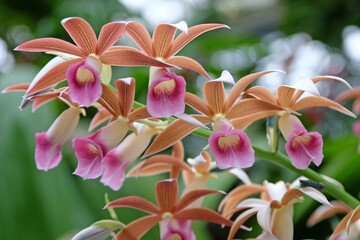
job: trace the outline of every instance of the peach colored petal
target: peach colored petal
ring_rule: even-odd
[[[145,119],[152,118],[152,117],[148,112],[146,107],[143,107],[136,109],[131,112],[130,113],[128,117],[131,122],[142,119]]]
[[[188,220],[199,220],[211,222],[219,224],[223,224],[229,226],[233,225],[231,221],[226,219],[223,217],[218,213],[214,211],[209,209],[197,208],[192,208],[183,210],[180,211],[175,213],[174,216],[175,219]]]
[[[246,221],[252,216],[257,213],[257,209],[256,209],[252,208],[254,209],[249,209],[240,214],[236,219],[233,224],[231,228],[227,239],[230,240],[232,240],[234,237],[239,228],[240,228],[245,221]]]
[[[226,95],[224,87],[222,82],[215,82],[211,81],[205,83],[203,88],[204,96],[206,103],[212,111],[213,115],[219,114],[223,113],[223,109],[225,104]]]
[[[166,62],[173,65],[191,70],[200,74],[204,76],[208,79],[210,79],[210,77],[203,67],[196,61],[188,57],[180,56],[174,56],[176,57],[172,57],[166,60]]]
[[[135,80],[136,79],[132,78],[130,84],[128,84],[121,80],[117,80],[115,81],[115,85],[117,92],[118,99],[122,115],[126,118],[132,109],[134,100],[135,92]]]
[[[4,91],[3,89],[1,93],[16,92],[23,92],[27,91],[27,90],[30,85],[29,83],[20,83],[22,84],[18,84],[5,88]]]
[[[97,44],[97,49],[96,51],[97,55],[100,55],[106,51],[117,42],[120,37],[124,34],[126,26],[126,22],[110,22],[112,23],[105,24],[102,28],[100,32]]]
[[[137,196],[128,196],[126,197],[120,198],[111,202],[104,207],[104,209],[109,208],[128,207],[136,209],[153,214],[160,214],[160,212],[159,208],[149,201],[144,199]]]
[[[110,119],[112,115],[110,112],[103,107],[98,107],[98,111],[92,119],[89,126],[89,131],[91,131],[97,127],[98,126],[105,121]]]
[[[130,36],[141,50],[145,52],[148,56],[154,56],[154,52],[152,42],[152,40],[148,32],[145,27],[141,24],[137,22],[131,22],[127,24],[126,29],[126,34]]]
[[[277,115],[279,111],[275,110],[271,110],[269,111],[265,111],[253,114],[249,116],[243,118],[232,120],[231,122],[234,127],[238,129],[245,130],[249,125],[258,120],[271,116]]]
[[[275,96],[271,91],[264,87],[260,86],[254,86],[245,91],[245,94],[262,100],[270,102],[274,104],[277,104],[277,101]]]
[[[102,87],[103,91],[101,96],[99,100],[100,100],[99,103],[103,105],[106,109],[112,113],[115,113],[116,116],[121,116],[122,114],[118,101],[118,97],[116,93],[108,86],[102,83]],[[102,103],[104,102],[105,104]],[[108,109],[110,108],[111,110]]]
[[[95,34],[92,28],[89,24],[88,22],[81,18],[77,17],[70,17],[62,20],[61,23],[75,43],[81,49],[88,54],[95,53],[96,51],[97,39]]]
[[[277,88],[277,91],[276,96],[278,100],[278,102],[282,107],[286,108],[290,108],[292,107],[291,104],[296,91],[296,89],[286,86],[281,86]]]
[[[176,179],[167,179],[169,180],[164,180],[157,183],[156,186],[155,191],[156,195],[156,199],[161,212],[163,213],[172,211],[176,204],[178,196],[178,184]]]
[[[360,87],[356,87],[356,88],[342,92],[338,97],[337,95],[336,101],[340,103],[341,102],[351,99],[356,98],[360,96]]]
[[[155,50],[155,57],[159,57],[165,59],[164,56],[166,52],[167,52],[173,41],[177,28],[168,24],[158,24],[153,33],[153,39],[152,37],[153,42],[153,46]]]
[[[117,234],[117,239],[120,240],[134,240],[139,239],[148,231],[154,226],[160,222],[162,218],[159,216],[147,216],[138,219],[134,221],[129,224]]]
[[[199,112],[209,117],[211,117],[211,111],[204,101],[194,94],[187,92],[185,94],[185,103],[193,108]]]

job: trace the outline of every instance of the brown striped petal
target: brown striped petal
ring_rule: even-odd
[[[152,117],[148,112],[146,107],[142,107],[137,109],[136,109],[131,112],[128,117],[129,121],[131,122],[136,121],[141,119],[145,119],[152,118]]]
[[[253,114],[247,117],[242,118],[233,120],[231,122],[233,126],[237,129],[245,130],[249,125],[258,120],[272,116],[277,115],[279,111],[277,110],[272,110],[268,111],[265,111]]]
[[[177,201],[178,195],[178,184],[176,179],[167,179],[169,180],[164,180],[157,183],[155,189],[156,199],[161,212],[161,213],[168,212],[172,211]]]
[[[110,22],[112,23],[105,24],[102,28],[100,32],[97,44],[97,49],[96,51],[97,55],[101,55],[103,53],[116,43],[120,37],[124,34],[126,26],[126,22]]]
[[[158,135],[150,146],[145,153],[143,157],[145,157],[154,154],[167,148],[183,138],[189,134],[193,131],[199,127],[184,121],[180,119],[178,119],[173,122]],[[206,124],[210,123],[211,121],[208,117],[204,116],[202,116],[190,115],[200,121],[201,123]]]
[[[166,52],[167,52],[173,41],[177,28],[171,25],[167,24],[158,24],[153,33],[153,45],[155,49],[155,57],[159,57],[165,59],[164,56]]]
[[[206,103],[212,111],[214,115],[223,113],[223,109],[225,104],[226,95],[224,87],[222,82],[212,81],[205,83],[203,88],[204,96]]]
[[[76,46],[66,41],[54,38],[39,38],[41,39],[37,39],[31,40],[20,45],[17,48],[13,49],[17,51],[38,52],[57,52],[69,54],[77,56],[84,58],[86,58],[88,54],[87,54],[79,48]]]
[[[346,229],[347,224],[350,219],[352,213],[351,212],[347,214],[339,223],[336,227],[329,239],[330,240],[334,240],[337,235],[338,235]]]
[[[234,237],[239,228],[240,228],[245,221],[246,221],[252,216],[257,213],[258,209],[254,208],[253,208],[245,211],[238,216],[234,222],[230,230],[227,240],[232,240]]]
[[[189,208],[191,209],[186,209],[178,212],[174,214],[174,218],[176,219],[187,220],[199,220],[216,223],[222,225],[232,226],[232,222],[223,217],[218,213],[214,211],[209,209],[199,208]]]
[[[219,28],[229,28],[228,26],[221,24],[200,24],[202,25],[197,25],[192,27],[188,29],[188,33],[182,33],[174,40],[173,44],[165,56],[165,59],[169,58],[174,55],[178,52],[186,45],[195,38],[200,35],[208,31],[213,30]]]
[[[314,77],[310,79],[315,83],[320,82],[318,81],[329,80],[334,80],[338,81],[342,83],[347,87],[350,89],[352,89],[351,85],[345,80],[339,77],[335,76],[316,76],[318,77]]]
[[[226,118],[230,120],[242,118],[247,117],[249,117],[254,114],[258,114],[261,112],[278,111],[285,110],[279,106],[273,104],[266,101],[264,101],[257,99],[253,99],[249,98],[251,99],[246,99],[242,100],[238,103],[235,104],[226,115]]]
[[[308,96],[310,97],[305,97],[299,100],[292,108],[292,110],[296,111],[312,107],[328,107],[338,111],[344,114],[354,117],[356,117],[353,113],[345,108],[339,104],[329,99],[324,97],[314,96]]]
[[[293,101],[292,101],[296,91],[296,89],[286,86],[279,86],[277,89],[277,91],[276,96],[281,107],[289,108],[293,107],[291,105]]]
[[[147,216],[136,220],[127,225],[127,226],[118,233],[117,238],[119,240],[135,240],[139,239],[148,231],[154,226],[159,223],[162,219],[160,216]]]
[[[96,36],[92,28],[88,22],[81,18],[77,17],[72,17],[61,20],[61,23],[78,47],[87,53],[88,55],[96,52],[97,40]]]
[[[336,99],[336,101],[340,103],[341,102],[351,99],[355,98],[360,97],[360,87],[358,87],[351,90],[348,90],[341,93]]]
[[[226,193],[222,191],[218,191],[205,189],[201,189],[197,190],[194,190],[187,193],[183,196],[181,198],[176,205],[174,210],[173,211],[174,213],[182,210],[198,199],[207,195],[214,194],[226,194]]]
[[[134,48],[126,47],[128,48],[118,48],[118,47],[104,53],[100,56],[101,61],[105,64],[116,66],[154,66],[159,67],[170,68],[174,66],[169,64],[159,61],[154,58],[149,56]]]
[[[146,166],[147,167],[141,167],[143,166],[143,162],[141,162],[128,171],[127,175],[125,176],[130,177],[147,176],[151,176],[171,171],[171,166],[166,164],[158,163]]]
[[[135,92],[135,80],[136,79],[132,78],[130,84],[128,84],[121,80],[116,80],[115,82],[115,86],[117,91],[117,95],[122,115],[126,118],[132,109],[134,100]]]
[[[194,94],[187,92],[185,94],[185,103],[199,112],[209,117],[211,117],[211,111],[204,101]]]
[[[154,56],[154,52],[152,44],[152,40],[148,32],[145,27],[141,24],[137,22],[131,22],[127,24],[126,29],[126,34],[130,36],[141,50],[147,54],[149,56]]]
[[[92,119],[90,124],[89,127],[89,131],[91,131],[97,127],[98,126],[105,121],[110,119],[112,115],[109,111],[102,107],[98,107],[98,111]]]
[[[120,107],[118,103],[117,95],[110,87],[105,84],[101,83],[103,92],[99,100],[97,101],[101,104],[108,110],[113,113],[115,113],[115,116],[122,116],[122,113]],[[112,110],[112,111],[109,110],[109,106]]]
[[[267,71],[250,74],[246,76],[245,76],[239,80],[237,82],[233,87],[230,92],[227,98],[226,103],[226,111],[228,111],[240,96],[242,92],[243,92],[248,85],[258,78],[269,73],[276,72],[280,72],[278,71],[275,70],[271,71]]]
[[[127,207],[136,209],[153,214],[160,214],[160,212],[159,208],[152,203],[147,200],[144,199],[136,196],[128,196],[126,197],[120,198],[111,202],[104,207],[104,208],[108,208]]]
[[[212,79],[210,77],[202,66],[196,61],[188,57],[180,56],[174,56],[176,57],[172,57],[166,60],[166,62],[173,65],[191,70],[200,74],[204,76],[208,79]]]
[[[334,201],[330,202],[332,206],[328,205],[323,205],[316,209],[310,217],[307,222],[307,225],[311,227],[321,221],[337,214],[346,214],[353,210],[352,209],[341,201]]]
[[[277,104],[277,101],[275,96],[271,91],[264,87],[260,86],[255,86],[245,91],[246,96],[247,95],[249,95],[255,98],[256,98],[273,103],[273,104]]]
[[[281,200],[281,205],[286,205],[292,200],[304,194],[303,193],[300,189],[293,188],[295,189],[291,189],[286,192]]]
[[[18,84],[5,88],[4,91],[3,89],[1,93],[16,92],[26,92],[27,90],[30,85],[30,83],[20,83],[22,84]]]
[[[29,89],[26,95],[27,96],[35,93],[45,89],[63,81],[66,80],[66,72],[69,66],[83,60],[82,58],[74,58],[76,59],[71,59],[64,62],[58,64],[54,67],[51,69],[38,80],[31,89]]]

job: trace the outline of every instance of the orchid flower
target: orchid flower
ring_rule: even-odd
[[[105,114],[105,118],[98,118],[96,123],[92,124],[99,124],[110,117],[112,121],[109,124],[102,128],[92,135],[84,138],[80,137],[76,137],[73,141],[73,145],[78,161],[78,166],[74,173],[86,179],[99,177],[104,172],[104,156],[113,148],[118,145],[125,136],[129,128],[133,128],[130,123],[139,119],[151,117],[147,112],[140,109],[136,111],[131,112],[135,93],[135,79],[131,78],[124,79],[115,80],[115,86],[117,90],[117,94],[109,87],[103,84],[103,93],[98,101],[109,114]]]
[[[182,220],[200,220],[212,222],[219,224],[230,225],[233,223],[232,222],[224,218],[219,214],[212,210],[200,208],[187,208],[192,202],[199,198],[210,194],[223,193],[222,191],[206,190],[196,190],[188,193],[178,200],[178,184],[176,179],[162,180],[156,184],[155,193],[158,206],[142,198],[135,196],[124,197],[113,201],[106,205],[105,208],[126,207],[134,208],[140,210],[150,213],[151,215],[140,218],[130,223],[122,230],[117,234],[117,239],[126,240],[131,240],[138,239],[143,236],[146,232],[154,226],[159,223],[160,227],[161,239],[165,239],[164,236],[171,237],[171,234],[180,236],[181,238],[182,231],[188,229],[186,228],[179,229],[182,226]],[[176,227],[178,230],[173,231]]]
[[[151,83],[149,87],[149,91],[147,97],[147,112],[154,117],[159,117],[168,118],[173,115],[183,114],[185,110],[185,101],[186,83],[184,78],[173,73],[168,71],[167,69],[163,68],[160,73]]]
[[[204,124],[213,123],[223,120],[230,121],[238,130],[238,123],[237,119],[242,119],[248,116],[256,113],[260,111],[280,111],[284,109],[276,104],[257,99],[248,99],[237,102],[238,98],[248,85],[259,77],[275,71],[266,71],[248,75],[242,78],[234,85],[227,98],[223,84],[221,81],[210,81],[205,83],[203,89],[205,102],[195,95],[187,92],[185,94],[185,103],[201,113],[203,115],[190,115]],[[160,133],[143,156],[148,156],[167,148],[183,138],[199,127],[195,125],[187,122],[181,119],[178,119],[173,122],[165,129]],[[243,104],[239,105],[243,101],[245,101],[249,104]],[[252,107],[246,107],[250,105]]]
[[[354,210],[342,202],[338,201],[332,201],[331,203],[332,207],[325,205],[321,206],[317,209],[314,212],[310,217],[307,223],[310,227],[325,219],[337,214],[347,214],[338,224],[329,239],[329,240],[333,240],[335,239],[339,240],[352,239],[358,239],[360,236],[360,207],[358,207]]]
[[[336,99],[336,101],[340,103],[351,99],[355,99],[354,103],[353,101],[352,109],[355,114],[358,115],[360,114],[360,87],[353,87],[355,88],[345,91],[339,95]]]
[[[188,28],[187,24],[183,21],[177,24],[160,24],[155,28],[152,39],[149,33],[143,25],[137,22],[129,22],[126,27],[125,33],[130,36],[136,44],[147,57],[147,58],[156,59],[165,63],[189,69],[199,73],[209,79],[210,77],[199,63],[190,58],[182,56],[173,56],[176,54],[186,45],[196,37],[208,31],[220,28],[229,28],[228,26],[221,24],[204,24],[198,25]],[[111,48],[117,51],[121,51],[138,52],[138,50],[129,47],[119,46]],[[174,39],[175,34],[177,29],[181,29],[182,33]]]
[[[233,239],[235,234],[240,226],[249,218],[257,213],[257,219],[259,224],[265,232],[281,240],[289,239],[293,239],[293,205],[298,202],[302,201],[300,197],[304,194],[309,196],[322,204],[331,205],[323,194],[317,190],[311,187],[293,188],[281,181],[274,184],[265,181],[263,186],[259,185],[246,185],[238,187],[228,194],[226,198],[220,203],[219,208],[223,208],[223,216],[229,218],[236,212],[246,209],[235,220],[229,234],[228,239]],[[244,198],[256,193],[261,193],[261,199],[250,198],[246,199]]]
[[[159,131],[155,129],[146,125],[145,125],[138,134],[133,133],[126,137],[117,147],[113,149],[105,155],[104,160],[105,169],[102,177],[100,181],[114,190],[119,190],[121,187],[125,178],[125,171],[128,166],[140,156],[150,143],[152,136]]]
[[[61,21],[62,25],[76,44],[76,46],[72,44],[62,40],[54,38],[42,38],[28,41],[19,46],[14,50],[33,52],[53,52],[61,54],[66,54],[70,59],[56,65],[45,73],[27,92],[26,96],[33,94],[66,80],[68,81],[70,99],[74,102],[87,106],[98,100],[101,95],[102,91],[100,80],[102,69],[105,65],[124,66],[146,66],[151,65],[161,67],[172,67],[168,65],[147,56],[139,51],[129,51],[125,49],[122,50],[110,51],[110,47],[125,33],[126,22],[111,22],[102,27],[98,40],[90,25],[84,19],[76,17],[70,17]]]
[[[322,136],[317,132],[308,132],[297,117],[291,114],[285,113],[280,117],[279,122],[279,128],[287,142],[285,146],[286,151],[293,166],[299,169],[306,169],[312,161],[318,166],[321,164],[323,157],[323,143]]]

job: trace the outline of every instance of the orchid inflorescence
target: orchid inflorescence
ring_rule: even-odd
[[[277,154],[278,130],[286,141],[285,149],[293,168],[305,173],[312,161],[318,167],[323,161],[323,139],[319,132],[308,132],[299,119],[299,111],[313,107],[328,107],[346,115],[355,116],[352,112],[333,100],[320,96],[315,84],[320,81],[331,79],[341,82],[351,89],[346,81],[337,77],[323,76],[300,80],[295,85],[278,87],[275,95],[265,87],[259,86],[248,87],[259,77],[279,71],[275,70],[254,73],[243,77],[235,83],[229,72],[224,71],[219,79],[213,79],[198,62],[188,57],[175,56],[181,49],[196,37],[208,31],[228,27],[222,24],[203,24],[188,28],[184,21],[177,24],[161,24],[156,27],[152,37],[143,25],[137,22],[112,22],[103,26],[98,37],[86,21],[77,17],[65,18],[61,23],[76,45],[56,38],[41,38],[26,42],[17,47],[16,51],[43,52],[56,55],[36,76],[32,82],[15,85],[5,89],[3,93],[19,91],[25,92],[20,108],[31,104],[34,111],[47,102],[57,98],[69,106],[54,122],[46,132],[36,134],[35,162],[38,169],[47,171],[57,166],[61,160],[61,147],[72,135],[82,115],[86,115],[86,108],[94,107],[98,110],[90,125],[90,131],[107,121],[105,125],[90,136],[73,138],[72,142],[78,162],[74,174],[86,179],[94,179],[100,177],[103,184],[116,191],[120,190],[126,178],[148,176],[168,172],[171,178],[157,183],[155,189],[157,205],[145,199],[135,196],[127,196],[108,203],[105,207],[114,215],[113,208],[128,206],[151,214],[124,225],[116,217],[111,220],[101,220],[77,234],[74,239],[104,239],[111,235],[118,239],[139,239],[152,227],[159,224],[161,239],[196,239],[191,227],[194,220],[201,220],[231,227],[228,239],[233,239],[240,228],[248,231],[252,230],[243,225],[247,219],[256,214],[263,233],[255,239],[293,239],[293,205],[302,201],[302,195],[307,195],[323,204],[311,221],[312,225],[329,215],[332,207],[348,214],[335,231],[333,237],[357,221],[360,217],[358,209],[354,211],[344,203],[330,203],[322,193],[313,187],[287,183],[280,181],[274,184],[265,180],[263,185],[253,184],[242,169],[254,166],[256,152],[252,146],[250,138],[244,131],[251,123],[264,118],[272,117],[275,122],[267,131],[273,154]],[[209,179],[218,177],[217,172],[224,172],[238,176],[245,184],[238,187],[225,196],[219,207],[221,214],[213,210],[201,208],[203,197],[212,194],[225,194],[225,192],[206,189]],[[149,66],[149,87],[146,106],[135,101],[135,85],[137,80],[131,77],[118,79],[111,84],[111,66]],[[208,151],[204,150],[195,158],[184,162],[185,152],[182,139],[199,128],[213,130],[203,130],[208,138]],[[209,80],[203,86],[204,100],[192,93],[186,91],[186,79],[172,70],[186,68],[200,74]],[[140,49],[114,45],[124,33],[128,35]],[[350,90],[339,97],[340,102],[360,95],[360,90]],[[181,174],[186,188],[179,194],[178,182]],[[127,171],[128,166],[141,156],[145,159]],[[186,105],[194,109],[199,114],[185,114]],[[226,96],[224,84],[235,84]],[[171,156],[159,152],[170,147],[172,151]],[[67,80],[67,87],[55,88],[59,83]],[[358,114],[360,105],[357,99],[353,109]],[[247,198],[254,194],[260,194],[260,198]],[[354,130],[359,133],[359,126],[355,125]],[[182,32],[175,37],[177,29]]]

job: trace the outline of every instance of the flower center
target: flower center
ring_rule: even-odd
[[[305,136],[299,136],[295,137],[292,143],[292,147],[295,148],[300,144],[301,145],[303,144],[308,145],[311,140],[311,136],[307,135],[303,135]]]
[[[170,94],[175,91],[174,90],[176,86],[174,79],[169,80],[165,81],[164,81],[158,84],[154,87],[154,93],[156,94],[160,94],[164,93],[166,94]]]
[[[76,78],[78,83],[80,84],[84,84],[88,82],[92,82],[91,83],[95,81],[95,78],[93,74],[89,69],[79,67],[76,73]]]
[[[94,154],[94,155],[98,155],[99,153],[99,149],[98,151],[97,147],[90,143],[87,144],[89,145],[87,145],[90,152]]]
[[[218,145],[221,150],[223,150],[229,147],[232,147],[238,145],[240,141],[240,137],[237,135],[228,135],[230,136],[220,137],[218,141]]]
[[[168,212],[164,212],[162,215],[162,219],[165,220],[170,221],[173,217],[172,213]]]

